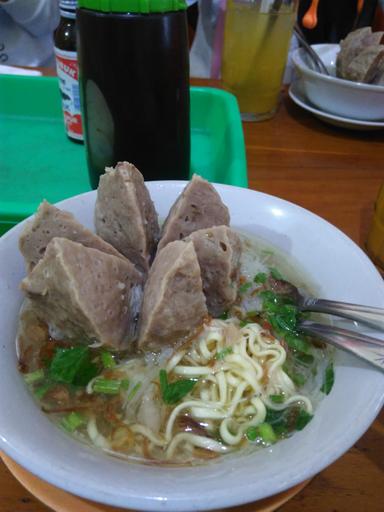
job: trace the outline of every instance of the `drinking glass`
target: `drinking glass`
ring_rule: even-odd
[[[227,0],[222,61],[222,79],[224,87],[237,97],[243,120],[252,121],[258,121],[270,118],[274,115],[277,109],[283,75],[286,63],[297,10],[297,0]]]

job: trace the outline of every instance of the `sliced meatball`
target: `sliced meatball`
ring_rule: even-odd
[[[158,216],[142,175],[135,166],[127,162],[119,162],[115,168],[107,168],[105,174],[100,177],[95,210],[95,224],[97,234],[113,246],[137,266],[140,270],[147,271],[159,237],[159,231]]]
[[[21,288],[32,302],[35,310],[40,318],[62,333],[65,337],[88,343],[92,340],[98,340],[101,344],[118,349],[127,348],[130,342],[135,338],[137,317],[140,309],[142,296],[142,274],[127,260],[82,245],[64,238],[53,238],[47,247],[44,256],[25,279],[21,282]]]
[[[362,46],[364,46],[364,41],[372,36],[372,32],[371,27],[363,27],[352,32],[347,35],[346,38],[340,41],[340,51],[337,56],[336,63],[337,76],[344,78],[347,69],[351,61],[357,56],[360,51]]]
[[[28,271],[31,271],[34,267],[44,255],[47,246],[54,237],[62,237],[82,244],[87,247],[97,249],[105,253],[113,255],[125,259],[116,249],[101,238],[80,224],[71,213],[59,209],[44,200],[40,205],[34,219],[26,225],[19,239],[19,248],[26,261]]]
[[[203,284],[203,289],[206,299],[208,311],[213,317],[217,317],[226,311],[235,301],[237,296],[240,265],[241,250],[242,248],[239,236],[227,226],[217,226],[212,228],[202,229],[194,232],[184,240],[193,242],[200,266]]]
[[[374,79],[376,71],[380,64],[384,59],[384,45],[378,45],[374,46],[368,46],[361,50],[359,54],[350,62],[343,77],[349,80],[366,83],[370,82]]]
[[[182,239],[197,230],[214,226],[223,225],[229,225],[230,219],[229,213],[227,208],[223,203],[219,195],[213,186],[207,181],[196,175],[195,174],[172,207],[164,224],[160,241],[158,247],[158,252],[170,242]]]
[[[170,243],[158,253],[149,272],[148,279],[145,285],[139,333],[139,348],[146,350],[157,350],[164,346],[172,345],[192,335],[195,329],[201,326],[207,314],[206,302],[203,292],[200,268],[194,246],[192,242],[175,241]]]

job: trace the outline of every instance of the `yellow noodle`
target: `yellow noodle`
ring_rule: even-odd
[[[258,324],[249,324],[238,330],[238,338],[233,344],[233,331],[230,349],[217,359],[217,354],[227,349],[225,333],[229,326],[226,322],[213,320],[210,325],[206,326],[190,350],[181,350],[172,355],[166,366],[170,382],[175,381],[175,376],[185,378],[197,378],[197,382],[188,395],[172,408],[165,419],[163,434],[155,434],[146,426],[137,424],[129,426],[134,434],[145,436],[149,441],[149,449],[151,453],[159,449],[165,450],[166,458],[171,459],[177,450],[181,457],[193,457],[193,448],[197,447],[222,453],[240,444],[249,427],[257,426],[265,421],[267,411],[266,406],[274,410],[281,410],[294,403],[301,404],[310,415],[313,409],[311,401],[303,395],[297,393],[295,385],[283,369],[286,358],[286,352],[283,346]],[[190,424],[186,431],[177,431],[176,419],[191,416]],[[218,441],[200,433],[200,429],[205,429],[207,433],[219,432],[222,440]],[[281,404],[273,403],[268,396],[282,393],[285,401]],[[197,422],[196,431],[193,421]]]

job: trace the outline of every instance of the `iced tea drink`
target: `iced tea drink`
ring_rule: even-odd
[[[228,0],[225,24],[224,41],[222,63],[222,78],[224,87],[237,96],[243,120],[262,120],[273,116],[277,108],[280,90],[294,24],[296,16],[297,2],[284,0]]]

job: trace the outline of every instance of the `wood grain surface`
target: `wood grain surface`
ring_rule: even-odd
[[[260,123],[244,123],[250,188],[275,195],[300,205],[321,216],[339,228],[363,248],[372,217],[374,204],[380,186],[384,181],[384,131],[370,132],[354,132],[326,125],[292,103],[284,92],[282,105],[274,119]],[[306,488],[278,510],[282,512],[382,512],[384,507],[384,413],[382,412],[363,437],[342,457],[314,478]],[[45,512],[49,509],[39,502],[22,487],[1,462],[0,467],[0,512]]]

